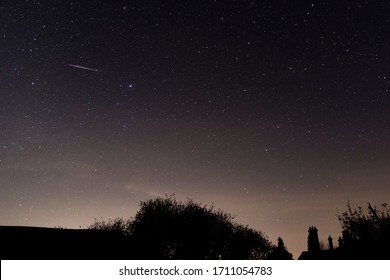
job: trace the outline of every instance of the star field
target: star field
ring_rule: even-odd
[[[0,7],[0,225],[60,226],[73,228],[90,226],[94,218],[131,217],[136,213],[140,200],[174,193],[178,199],[190,198],[208,204],[213,204],[236,216],[237,221],[265,232],[274,243],[280,235],[295,258],[306,248],[307,228],[313,224],[319,228],[320,239],[326,241],[329,233],[336,239],[342,230],[336,218],[337,209],[343,210],[347,201],[380,204],[390,198],[390,119],[388,111],[390,107],[390,7],[388,1],[232,1],[175,1],[16,1],[4,0]]]

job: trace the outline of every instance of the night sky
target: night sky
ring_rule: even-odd
[[[77,228],[85,228],[97,218],[133,217],[141,200],[174,194],[179,201],[189,198],[221,209],[234,215],[237,222],[261,230],[274,242],[280,235],[296,259],[306,247],[308,226],[318,226],[320,240],[327,242],[328,235],[333,235],[336,244],[342,229],[335,214],[346,210],[346,202],[379,204],[390,201],[390,19],[389,1],[248,1],[244,0],[142,1],[27,1],[2,0],[0,6],[0,224]]]

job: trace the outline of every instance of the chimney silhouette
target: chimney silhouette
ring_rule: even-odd
[[[308,239],[308,251],[311,252],[316,252],[320,251],[320,245],[318,235],[318,231],[316,227],[312,226],[310,226],[308,232],[309,232]]]
[[[331,236],[329,235],[328,239],[329,245],[329,250],[333,250],[334,249],[333,244],[333,240]]]

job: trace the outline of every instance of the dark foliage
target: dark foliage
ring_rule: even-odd
[[[96,218],[94,223],[88,227],[88,229],[93,230],[108,230],[118,232],[124,235],[124,236],[128,236],[130,232],[131,223],[131,219],[127,220],[122,218],[116,218],[114,219],[110,219],[107,221],[102,220],[104,219],[98,220]]]
[[[379,209],[367,202],[367,209],[365,209],[359,205],[352,205],[348,202],[346,211],[337,215],[343,230],[343,236],[339,241],[340,250],[347,252],[354,258],[367,259],[390,259],[390,211],[385,202]]]
[[[174,196],[162,197],[141,202],[140,207],[134,218],[126,220],[121,218],[105,221],[96,221],[88,228],[98,230],[113,230],[126,236],[128,249],[128,258],[145,259],[267,259],[269,254],[275,250],[275,246],[260,232],[234,222],[233,216],[211,206],[203,205],[190,200],[183,202],[177,201]],[[282,256],[276,253],[275,257]]]
[[[172,196],[164,198],[158,198],[146,201],[141,203],[141,207],[134,218],[131,225],[131,238],[134,243],[140,246],[137,251],[141,254],[141,258],[164,259],[261,259],[266,257],[272,247],[271,243],[259,232],[244,226],[235,223],[232,216],[220,210],[216,210],[213,206],[202,205],[189,200],[185,203],[179,202]]]

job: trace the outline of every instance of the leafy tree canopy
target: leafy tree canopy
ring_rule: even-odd
[[[214,207],[201,204],[189,199],[185,202],[178,202],[174,196],[166,196],[168,197],[151,199],[140,203],[140,209],[132,219],[126,220],[119,218],[107,221],[97,221],[89,228],[94,229],[109,229],[119,231],[129,237],[131,249],[136,258],[143,259],[266,259],[276,248],[262,232],[250,228],[236,223],[233,216]]]
[[[383,203],[380,208],[373,206],[369,203],[367,203],[367,208],[363,208],[363,206],[357,204],[352,205],[348,201],[347,206],[347,210],[337,215],[339,221],[340,221],[343,231],[343,238],[339,240],[341,241],[340,247],[350,250],[356,250],[357,253],[361,252],[365,258],[372,258],[381,253],[386,254],[388,258],[390,255],[390,211],[386,203]]]

